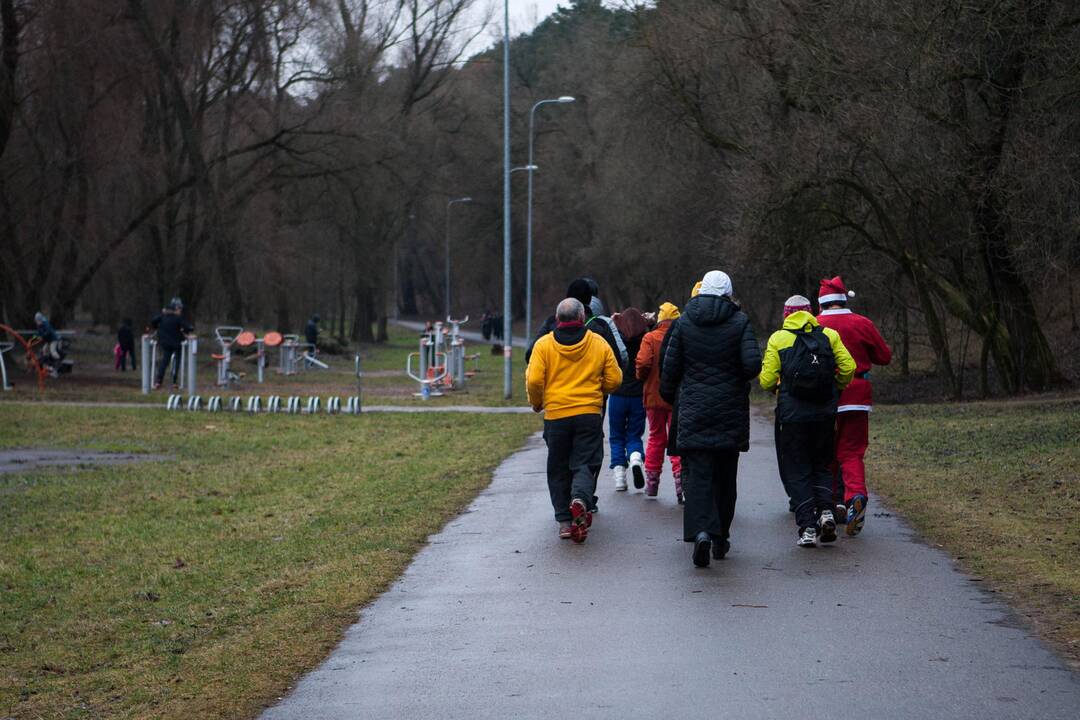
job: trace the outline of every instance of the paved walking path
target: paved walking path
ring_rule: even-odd
[[[669,478],[663,478],[660,501],[651,501],[634,492],[615,494],[605,472],[600,493],[600,512],[586,545],[557,540],[544,480],[544,447],[538,437],[499,468],[492,486],[424,548],[399,582],[368,608],[324,664],[302,680],[289,697],[263,715],[264,720],[342,718],[817,718],[837,716],[878,720],[892,718],[1075,719],[1080,705],[1080,681],[1055,655],[1027,633],[1005,606],[956,569],[947,555],[922,543],[903,522],[872,503],[865,535],[813,550],[795,548],[795,532],[776,473],[770,426],[758,418],[753,426],[753,447],[740,466],[740,495],[729,557],[707,569],[692,568]],[[840,641],[857,629],[860,642],[846,648]]]

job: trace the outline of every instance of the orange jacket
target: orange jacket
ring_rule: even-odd
[[[656,328],[645,335],[642,341],[636,360],[636,377],[644,382],[643,402],[646,409],[665,409],[670,410],[671,406],[661,398],[659,391],[660,377],[660,350],[664,339],[674,320],[668,320],[658,324]]]

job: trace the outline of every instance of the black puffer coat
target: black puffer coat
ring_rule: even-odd
[[[761,352],[748,318],[731,299],[710,295],[699,295],[688,303],[682,315],[671,327],[661,373],[660,395],[671,404],[678,393],[677,444],[679,450],[749,450],[749,382],[760,373],[762,359]]]

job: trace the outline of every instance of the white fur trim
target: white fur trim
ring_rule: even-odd
[[[843,412],[862,411],[867,412],[871,412],[873,408],[872,405],[840,405],[837,409],[837,413]]]
[[[853,312],[849,309],[845,308],[835,308],[831,309],[826,309],[819,314],[823,316],[832,315],[850,314]]]
[[[821,304],[832,302],[846,302],[848,298],[847,294],[838,293],[830,294],[819,296],[817,301]]]

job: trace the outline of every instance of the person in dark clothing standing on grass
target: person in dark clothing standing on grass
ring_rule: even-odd
[[[748,318],[733,300],[731,279],[721,271],[710,271],[703,279],[698,295],[687,304],[684,313],[670,328],[662,367],[660,393],[667,402],[674,403],[678,393],[677,445],[683,462],[684,520],[684,540],[694,544],[692,560],[697,567],[707,567],[711,558],[722,559],[730,548],[730,527],[733,519],[737,495],[736,486],[739,453],[749,450],[749,382],[760,372],[761,353]]]
[[[798,531],[797,544],[801,547],[815,547],[818,543],[836,541],[836,522],[833,512],[831,467],[834,455],[834,426],[839,392],[851,382],[856,365],[835,330],[820,326],[801,296],[787,300],[783,328],[773,333],[768,341],[759,381],[764,390],[777,392],[775,437],[781,479],[794,504]]]
[[[173,363],[172,376],[172,384],[174,388],[178,386],[178,376],[181,357],[181,348],[186,336],[193,331],[193,327],[182,318],[183,306],[182,301],[178,297],[174,297],[163,311],[151,321],[151,327],[157,331],[157,342],[162,351],[162,360],[157,369],[154,387],[160,389],[168,364]]]
[[[118,330],[117,339],[120,350],[119,362],[121,371],[126,371],[127,360],[130,356],[132,371],[137,370],[132,322],[131,318],[124,318]]]
[[[561,538],[584,542],[592,521],[591,505],[596,490],[596,477],[603,463],[603,426],[602,409],[605,395],[617,389],[622,381],[622,373],[609,346],[596,334],[585,329],[585,312],[583,304],[577,299],[568,298],[561,301],[556,311],[557,324],[555,330],[537,340],[526,370],[527,395],[533,411],[545,413],[544,438],[548,448],[547,475],[550,496]]]
[[[305,341],[312,346],[312,352],[316,349],[318,340],[320,316],[317,314],[313,314],[307,322],[304,329]]]

